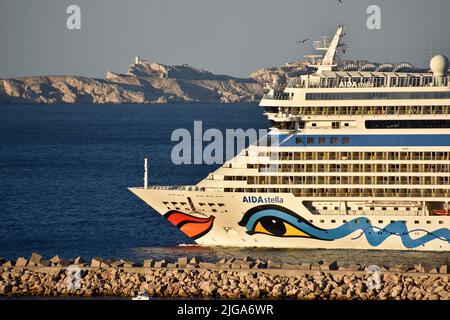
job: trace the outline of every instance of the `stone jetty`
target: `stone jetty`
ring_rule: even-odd
[[[245,257],[241,260],[234,259],[224,259],[214,262],[204,262],[196,257],[180,257],[175,261],[147,259],[139,263],[128,260],[104,259],[98,256],[86,262],[82,257],[67,260],[56,256],[46,261],[40,254],[33,253],[29,258],[19,257],[15,261],[0,259],[0,296],[104,296],[133,297],[144,290],[151,297],[188,298],[237,298],[294,299],[311,300],[315,299],[336,300],[450,300],[450,288],[447,264],[437,266],[428,264],[385,266],[378,267],[355,264],[340,264],[335,261],[321,261],[314,263],[287,264]]]

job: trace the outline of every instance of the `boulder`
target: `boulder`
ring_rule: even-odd
[[[71,261],[70,260],[60,259],[57,265],[57,266],[64,267],[69,267],[67,266],[71,265]]]
[[[104,260],[100,257],[95,257],[91,259],[91,262],[90,266],[92,267],[99,268]]]
[[[389,269],[390,272],[403,273],[407,272],[410,268],[407,265],[403,264],[399,264],[397,265],[391,266]]]
[[[253,263],[255,264],[251,267],[254,268],[258,269],[261,268],[265,268],[267,267],[267,263],[265,261],[258,259]]]
[[[15,266],[18,267],[24,267],[26,266],[28,261],[23,257],[19,257],[16,261]]]
[[[37,262],[37,266],[42,267],[47,267],[51,265],[50,262],[44,259],[42,259],[38,264]]]
[[[300,270],[311,270],[311,263],[303,263],[301,264],[300,265]]]
[[[9,260],[5,261],[2,265],[2,267],[4,267],[9,268],[13,266],[13,262]]]
[[[270,269],[277,269],[281,268],[281,265],[280,264],[275,262],[271,260],[269,260],[267,264],[267,268]]]
[[[203,269],[214,269],[218,267],[216,264],[212,263],[210,263],[200,262],[199,265],[200,268]]]
[[[188,264],[188,258],[185,256],[181,257],[178,258],[178,263],[182,269],[183,268],[187,266],[186,265]]]
[[[76,257],[73,261],[73,264],[77,265],[86,263],[86,262],[82,256],[80,256]]]
[[[101,262],[100,267],[105,268],[110,267],[112,263],[116,261],[115,259],[106,259],[102,261]]]
[[[43,258],[42,256],[36,253],[32,253],[31,257],[29,258],[29,262],[33,262],[36,266]]]
[[[315,264],[311,264],[311,270],[318,271],[322,270],[321,267],[321,265],[319,264],[313,263]]]
[[[59,256],[55,255],[57,256],[52,257],[49,261],[52,265],[56,266],[59,262],[61,260]]]
[[[166,267],[167,263],[165,260],[163,260],[155,262],[155,268],[161,268]]]
[[[123,267],[124,263],[124,261],[120,260],[118,261],[116,261],[111,264],[112,267],[116,268]]]
[[[143,267],[145,268],[149,268],[153,267],[154,263],[154,260],[152,259],[145,259],[143,262]]]
[[[124,263],[123,267],[127,268],[136,267],[138,266],[138,264],[131,260],[126,259],[122,261],[124,261]]]
[[[192,257],[189,262],[191,264],[197,264],[202,261],[202,259],[198,257]]]
[[[240,264],[240,268],[243,269],[250,269],[255,263],[252,261],[242,261]]]
[[[267,267],[267,263],[261,260],[257,260],[252,267],[254,269],[262,269]]]
[[[345,263],[341,265],[339,265],[338,270],[343,271],[356,271],[360,270],[360,265],[356,264],[353,264]]]
[[[337,261],[331,261],[333,262],[327,261],[323,261],[320,265],[320,270],[327,271],[334,270],[338,270],[338,265]]]
[[[443,264],[439,266],[439,273],[442,274],[447,274],[448,272],[448,266],[447,264]]]
[[[179,264],[178,266],[178,263],[168,263],[167,266],[167,268],[178,268]]]
[[[414,266],[414,268],[417,272],[424,273],[431,273],[432,270],[437,268],[434,267],[434,266],[428,263],[424,263],[420,262],[419,264]]]

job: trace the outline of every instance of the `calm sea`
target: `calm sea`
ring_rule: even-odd
[[[71,258],[81,255],[87,258],[95,256],[133,259],[138,261],[148,257],[175,259],[180,255],[201,256],[207,261],[223,257],[241,257],[248,255],[265,259],[292,262],[312,261],[336,259],[345,262],[384,264],[409,263],[424,261],[439,263],[449,261],[449,253],[425,253],[336,250],[303,250],[211,248],[197,247],[177,229],[128,191],[126,187],[142,185],[143,161],[144,156],[150,157],[149,170],[150,184],[195,184],[218,166],[212,165],[173,165],[170,159],[171,151],[175,143],[170,140],[172,131],[177,128],[193,129],[193,120],[203,120],[203,130],[209,128],[228,129],[267,128],[268,124],[259,106],[252,105],[186,104],[161,105],[0,105],[0,257],[8,258],[27,257],[33,252],[38,252],[49,258],[54,255]]]

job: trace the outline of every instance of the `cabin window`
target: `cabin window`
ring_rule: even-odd
[[[314,138],[312,137],[308,137],[307,140],[307,144],[313,144],[314,142]]]

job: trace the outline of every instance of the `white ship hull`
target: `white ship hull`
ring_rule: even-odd
[[[166,218],[171,212],[185,214],[172,222],[200,245],[211,246],[291,248],[358,249],[393,250],[444,251],[450,251],[450,243],[447,239],[450,222],[450,216],[412,216],[393,214],[339,214],[319,215],[313,214],[302,204],[302,200],[315,200],[313,199],[300,199],[290,194],[246,193],[232,193],[157,189],[129,188],[133,193]],[[268,230],[258,229],[258,221],[243,221],[246,213],[252,209],[260,212],[266,210],[288,209],[275,217],[280,221],[290,219],[288,230],[284,234],[272,235],[263,232]],[[357,198],[353,199],[349,198],[347,202],[363,203],[365,199]],[[295,224],[290,217],[294,214],[297,219],[303,219],[303,223]],[[260,199],[278,203],[251,203]],[[340,201],[329,199],[326,203],[339,205]],[[188,198],[190,198],[196,210],[192,211],[189,206]],[[273,211],[268,211],[258,220],[267,218]],[[390,200],[372,198],[367,201],[385,201]],[[188,228],[189,223],[195,228]],[[390,199],[393,202],[401,199]],[[408,197],[407,201],[415,200]],[[183,208],[182,203],[186,204]]]
[[[291,78],[281,90],[274,84],[260,102],[271,124],[270,132],[265,138],[249,146],[197,184],[190,187],[167,187],[133,188],[129,189],[199,244],[213,246],[350,249],[450,251],[450,82],[448,59],[439,54],[430,61],[431,72],[417,70],[409,64],[353,65],[339,67],[334,63],[344,28],[339,26],[331,42],[325,41],[314,42],[316,49],[328,51],[320,63],[312,66],[317,72]]]

